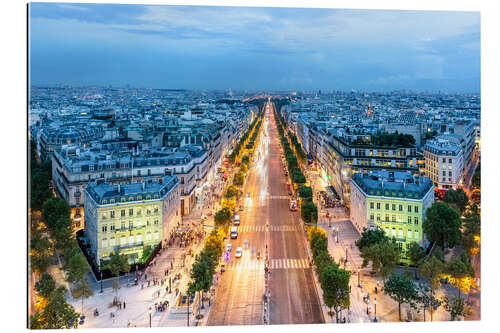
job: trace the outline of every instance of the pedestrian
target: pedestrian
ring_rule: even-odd
[[[123,307],[125,310],[126,305],[125,300],[123,303]]]
[[[148,279],[148,287],[150,287],[150,281]]]

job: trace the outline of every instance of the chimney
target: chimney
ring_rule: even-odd
[[[142,183],[142,190],[144,191],[146,186],[146,182],[144,180]]]
[[[121,193],[121,184],[119,183],[117,184],[118,188],[117,186],[118,192],[119,193]]]

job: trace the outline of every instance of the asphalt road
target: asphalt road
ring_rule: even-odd
[[[280,160],[279,139],[271,107],[266,115],[267,122],[263,123],[259,146],[256,150],[255,159],[249,172],[240,202],[244,205],[244,211],[240,212],[241,223],[237,240],[229,240],[232,245],[232,254],[226,270],[219,278],[215,300],[208,319],[208,325],[259,325],[263,323],[263,296],[265,292],[264,271],[264,255],[268,244],[271,274],[269,284],[271,297],[270,310],[270,324],[299,324],[324,322],[319,299],[313,284],[312,270],[309,266],[305,240],[299,220],[299,212],[290,212],[286,181]],[[235,249],[240,246],[245,249],[241,258],[234,258]],[[261,260],[256,259],[257,251],[261,253]],[[245,240],[248,240],[248,248],[245,247]],[[265,228],[268,220],[270,229]]]

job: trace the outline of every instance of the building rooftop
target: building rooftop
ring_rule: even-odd
[[[134,201],[153,200],[157,200],[162,198],[175,188],[179,183],[177,176],[171,176],[167,175],[161,178],[161,182],[143,182],[128,184],[116,184],[118,185],[103,183],[98,185],[94,182],[90,182],[85,191],[97,204],[129,203]]]
[[[421,199],[430,191],[432,191],[434,186],[430,179],[425,177],[415,177],[407,172],[392,172],[385,170],[377,170],[370,173],[357,173],[352,176],[352,182],[358,186],[366,195],[375,196],[379,196],[399,198],[417,199]]]

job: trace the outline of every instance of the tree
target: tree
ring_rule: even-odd
[[[301,186],[299,189],[299,194],[302,199],[307,200],[312,200],[313,194],[312,188],[308,186]]]
[[[400,261],[400,251],[398,246],[396,242],[390,241],[384,241],[368,247],[363,247],[361,251],[360,255],[363,259],[362,268],[367,267],[369,262],[372,261],[372,271],[380,273],[380,274],[384,281],[385,281],[388,275],[391,274]]]
[[[465,301],[462,298],[458,297],[450,297],[446,296],[444,297],[443,297],[442,301],[447,312],[449,312],[451,317],[450,320],[453,321],[458,317],[461,316],[466,317],[470,311],[468,307],[465,305]]]
[[[81,314],[83,315],[83,303],[84,299],[93,296],[93,292],[89,284],[89,282],[87,278],[83,278],[83,279],[79,281],[73,289],[71,293],[72,293],[72,297],[77,298],[81,298],[82,302],[82,310]]]
[[[244,155],[242,158],[242,164],[249,164],[250,160],[249,156],[248,155]]]
[[[64,199],[58,198],[50,198],[44,203],[42,215],[47,226],[51,230],[55,230],[58,226],[58,222],[61,221],[60,217],[65,217],[69,218],[70,214],[70,207]]]
[[[372,230],[370,229],[364,228],[360,238],[355,242],[355,243],[359,250],[362,250],[362,248],[371,246],[384,241],[388,241],[389,239],[381,228],[377,227],[377,228]]]
[[[463,214],[469,202],[468,198],[465,192],[460,188],[459,188],[455,190],[451,189],[447,191],[443,199],[443,201],[447,203],[454,208],[461,214]]]
[[[38,274],[41,274],[45,272],[50,264],[50,259],[53,254],[52,244],[48,238],[43,236],[39,231],[32,234],[30,238],[30,249],[31,247],[30,255],[30,263],[32,271]]]
[[[69,218],[64,216],[60,216],[56,221],[56,226],[51,232],[52,237],[55,242],[54,246],[57,250],[62,251],[69,246],[71,242],[75,241],[75,239],[72,228],[73,230],[72,222]]]
[[[478,164],[472,178],[472,184],[474,188],[480,188],[481,186],[481,167],[479,162]]]
[[[233,185],[229,185],[226,190],[225,195],[224,193],[225,198],[232,198],[238,196],[239,192],[239,188],[237,186]]]
[[[350,307],[350,294],[349,285],[350,275],[348,271],[341,269],[336,265],[326,265],[320,272],[320,282],[323,292],[323,297],[325,304],[331,309],[333,306],[335,313],[337,322],[339,322],[339,312]]]
[[[35,283],[35,288],[39,295],[44,298],[49,298],[52,292],[56,289],[56,285],[55,281],[49,273],[43,273],[41,278],[40,281]]]
[[[292,179],[293,183],[298,184],[303,184],[307,182],[306,178],[303,174],[302,172],[297,172],[292,175]]]
[[[432,306],[435,300],[434,296],[436,291],[441,287],[441,276],[445,270],[445,264],[440,260],[434,256],[429,259],[425,260],[420,264],[419,268],[419,272],[421,276],[428,280],[430,293],[429,297]],[[433,317],[433,305],[431,308],[431,322]]]
[[[222,209],[216,212],[214,216],[214,221],[216,226],[225,225],[223,224],[228,224],[231,218],[231,213],[228,208],[222,208]]]
[[[53,195],[49,187],[49,175],[43,170],[39,168],[35,168],[30,170],[30,205],[32,209],[38,210],[42,209],[45,201],[49,199]]]
[[[244,174],[241,170],[240,172],[236,173],[233,179],[233,184],[237,186],[239,186],[243,185],[244,181]]]
[[[306,223],[313,224],[317,223],[318,215],[317,208],[315,204],[311,201],[306,201],[301,204],[301,217]]]
[[[411,242],[409,245],[407,252],[408,257],[412,265],[416,267],[419,266],[422,261],[425,257],[425,250],[416,242]]]
[[[463,251],[460,256],[456,257],[448,262],[445,267],[445,272],[444,276],[448,278],[450,282],[450,284],[457,288],[458,294],[458,298],[462,297],[461,296],[460,292],[467,294],[469,293],[471,287],[475,286],[475,280],[474,282],[475,273],[469,259]]]
[[[76,327],[77,323],[75,320],[78,316],[73,307],[67,303],[65,297],[66,289],[63,285],[54,290],[51,294],[48,302],[44,309],[30,318],[30,328],[49,329],[59,329]],[[70,324],[73,319],[73,325]]]
[[[415,302],[418,296],[414,282],[410,279],[404,276],[395,275],[391,275],[385,283],[382,289],[384,293],[390,296],[394,300],[398,303],[399,319],[401,322],[401,304],[406,303],[413,307],[416,307]]]
[[[84,279],[85,275],[89,270],[89,267],[85,258],[82,254],[78,252],[68,259],[66,265],[66,280],[73,283],[77,283]]]
[[[443,251],[447,248],[452,248],[460,243],[461,237],[461,233],[460,229],[462,223],[458,212],[445,203],[436,202],[431,207],[426,210],[426,218],[423,223],[423,230],[430,242],[436,242],[437,245],[441,247]]]
[[[127,259],[124,255],[120,255],[114,252],[110,255],[110,259],[108,263],[108,266],[111,272],[117,279],[114,280],[113,285],[113,289],[116,291],[116,297],[118,292],[119,286],[119,276],[120,272],[127,272],[130,270],[130,266]]]

